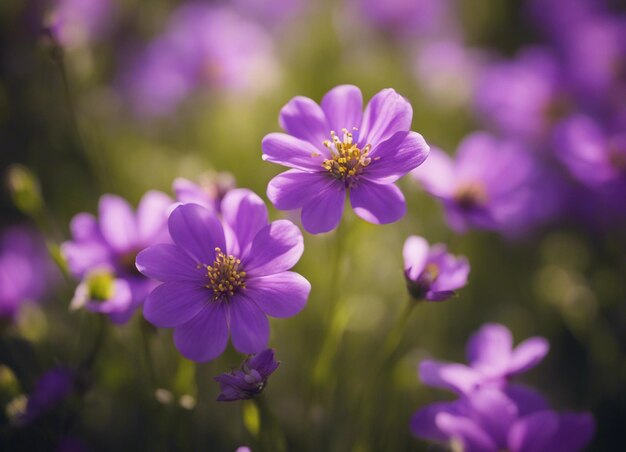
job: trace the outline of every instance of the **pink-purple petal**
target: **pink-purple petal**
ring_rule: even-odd
[[[516,452],[544,452],[552,449],[550,447],[552,439],[556,434],[558,430],[559,422],[558,415],[551,411],[540,411],[532,414],[518,420],[511,428],[508,434],[508,444],[509,450]]]
[[[511,356],[512,342],[512,337],[510,331],[504,325],[491,323],[484,325],[475,333],[470,338],[467,345],[467,354],[468,360],[472,367],[490,375],[497,375],[504,376]]]
[[[207,265],[211,265],[215,258],[215,248],[219,247],[222,251],[226,251],[223,227],[215,215],[207,209],[196,204],[185,204],[177,207],[171,214],[168,222],[170,235],[177,246],[181,248],[193,259],[198,263]]]
[[[329,91],[323,98],[321,102],[321,106],[326,116],[330,129],[334,131],[341,136],[341,131],[344,127],[350,131],[355,127],[359,128],[361,123],[363,108],[363,101],[362,94],[359,88],[353,85],[340,85]]]
[[[211,292],[206,288],[198,284],[194,284],[186,281],[170,281],[162,284],[155,288],[148,296],[144,304],[143,313],[145,318],[156,326],[164,328],[170,328],[179,326],[189,321],[193,318],[209,304],[211,299]]]
[[[267,190],[267,196],[277,209],[282,210],[291,210],[301,208],[320,193],[333,186],[339,186],[336,180],[322,173],[307,173],[297,170],[289,170],[276,176],[269,182]]]
[[[455,189],[457,183],[455,173],[455,169],[453,161],[446,153],[437,148],[431,146],[428,158],[424,163],[412,171],[411,176],[421,184],[427,192],[434,196],[441,198],[449,198]]]
[[[138,229],[134,213],[129,203],[121,197],[113,195],[104,195],[100,198],[99,207],[99,225],[103,236],[113,249],[119,252],[126,252],[131,250],[136,245],[138,238]]]
[[[444,442],[448,439],[448,435],[442,431],[437,425],[435,421],[438,414],[442,413],[446,413],[454,415],[460,414],[458,402],[438,402],[426,406],[418,411],[412,416],[410,424],[412,433],[418,437],[426,440]]]
[[[588,413],[563,413],[559,415],[559,426],[557,431],[552,440],[552,450],[558,450],[561,452],[577,452],[584,449],[593,438],[595,431],[595,422],[593,416]]]
[[[399,188],[392,184],[383,185],[365,181],[356,187],[353,187],[350,192],[350,199],[353,210],[361,218],[369,222],[377,224],[386,224],[395,222],[404,216],[406,212],[406,203],[403,195]]]
[[[263,160],[293,168],[305,171],[319,171],[325,159],[329,158],[328,150],[323,146],[321,141],[316,147],[309,142],[293,136],[282,133],[272,133],[265,136],[262,142]]]
[[[97,220],[92,214],[86,213],[79,213],[73,217],[70,223],[70,230],[72,237],[75,242],[94,241],[101,241],[102,237]]]
[[[162,282],[174,281],[201,281],[206,274],[206,270],[202,267],[200,269],[192,258],[175,245],[171,244],[158,244],[147,248],[140,252],[136,258],[136,266],[139,271],[146,276]]]
[[[549,343],[545,338],[539,337],[532,337],[522,342],[513,350],[508,368],[508,375],[510,376],[522,373],[536,366],[547,354],[549,350]]]
[[[266,348],[269,340],[269,321],[263,311],[249,297],[240,294],[230,301],[230,326],[232,342],[236,350],[242,353],[250,354],[257,353]]]
[[[340,223],[344,208],[345,202],[345,189],[343,185],[340,181],[328,178],[329,183],[312,198],[302,207],[301,218],[303,228],[308,232],[312,234],[316,234],[328,232],[336,228]]]
[[[415,132],[398,132],[374,148],[370,154],[372,161],[365,169],[364,176],[369,180],[375,181],[379,183],[391,183],[413,170],[423,163],[427,158],[429,154],[430,148],[422,136]]]
[[[169,209],[173,202],[171,198],[162,192],[151,190],[146,193],[142,198],[138,206],[137,213],[137,223],[139,240],[144,244],[155,243],[162,241],[166,242],[168,238],[167,229],[167,221]]]
[[[247,273],[249,277],[262,276],[278,273],[289,270],[295,265],[302,255],[304,249],[302,233],[293,223],[287,220],[277,220],[266,226],[258,232],[251,244],[250,250],[246,259],[242,261],[242,267]]]
[[[299,313],[305,306],[311,289],[311,285],[304,277],[297,273],[293,272],[282,272],[277,274],[254,278],[250,278],[246,286],[245,293],[250,298],[268,315],[273,317],[284,318],[293,316]]]
[[[227,345],[229,332],[225,307],[224,303],[208,303],[197,315],[187,322],[181,325],[176,328],[173,335],[175,344],[180,353],[185,357],[191,360],[199,362],[203,362],[211,360],[217,357],[223,352]]]
[[[424,269],[427,261],[429,250],[429,244],[424,238],[417,236],[410,236],[405,242],[403,249],[404,269],[408,277],[412,280],[417,280]]]
[[[237,249],[229,248],[229,252],[242,257],[255,236],[260,230],[268,224],[268,212],[264,202],[260,197],[250,190],[246,189],[233,189],[226,194],[221,204],[221,209],[223,220],[231,229],[235,233]]]
[[[359,143],[363,145],[368,144],[375,146],[379,143],[391,137],[397,132],[409,131],[412,119],[412,108],[409,102],[392,89],[384,89],[375,95],[369,102],[364,113],[359,136]]]
[[[446,413],[440,413],[435,417],[435,422],[438,428],[453,440],[461,443],[463,452],[495,452],[499,449],[491,437],[474,421],[466,417],[453,415]]]
[[[465,394],[469,393],[477,387],[482,381],[481,375],[473,369],[465,365],[453,363],[446,363],[429,360],[423,360],[419,366],[419,376],[423,384],[433,387],[450,390],[459,394]]]
[[[281,110],[279,116],[279,122],[281,127],[289,134],[299,139],[307,141],[316,147],[321,147],[324,140],[329,139],[330,128],[323,111],[319,105],[309,98],[301,96],[297,96],[290,100]]]

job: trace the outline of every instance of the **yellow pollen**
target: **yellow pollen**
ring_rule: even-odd
[[[207,275],[209,282],[205,286],[213,291],[213,301],[222,301],[231,297],[241,288],[245,288],[245,282],[246,272],[240,270],[241,260],[231,255],[224,254],[218,246],[215,250],[215,260],[211,266],[207,266]]]
[[[363,169],[370,164],[372,160],[369,155],[372,146],[368,144],[361,149],[353,141],[353,134],[349,132],[346,128],[342,128],[343,140],[340,139],[334,131],[330,131],[331,140],[324,140],[323,145],[328,148],[331,154],[331,158],[323,161],[322,166],[335,177],[343,181],[347,187],[351,186],[358,175],[362,173]]]

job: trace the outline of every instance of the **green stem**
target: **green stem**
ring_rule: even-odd
[[[253,399],[253,401],[259,413],[260,419],[260,429],[258,437],[259,449],[262,452],[285,452],[287,449],[287,443],[282,429],[278,420],[271,410],[268,401],[262,393],[261,395]]]

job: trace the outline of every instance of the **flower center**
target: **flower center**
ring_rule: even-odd
[[[323,145],[328,148],[331,154],[331,158],[323,161],[322,166],[336,178],[340,180],[344,181],[346,187],[350,187],[364,168],[370,164],[372,160],[368,155],[371,149],[371,145],[367,144],[361,150],[353,140],[353,134],[342,128],[343,136],[341,141],[334,131],[330,131],[331,140],[324,140]]]
[[[438,277],[440,273],[440,269],[438,265],[434,263],[428,263],[422,272],[416,280],[410,280],[407,275],[406,283],[408,291],[413,298],[417,300],[423,300],[430,290],[432,285]]]
[[[212,265],[207,267],[207,274],[209,281],[205,286],[213,291],[213,301],[220,301],[227,300],[231,297],[241,288],[245,288],[245,282],[246,272],[240,269],[241,260],[231,255],[224,254],[218,246],[215,250],[216,256]]]
[[[473,182],[459,186],[452,197],[461,209],[468,210],[485,205],[487,201],[487,194],[485,188],[481,183]]]

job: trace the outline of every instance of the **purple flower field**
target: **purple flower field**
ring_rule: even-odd
[[[623,450],[626,403],[626,4],[618,0],[163,0],[38,0],[0,4],[0,451],[228,451],[232,452],[341,451],[562,452]]]

